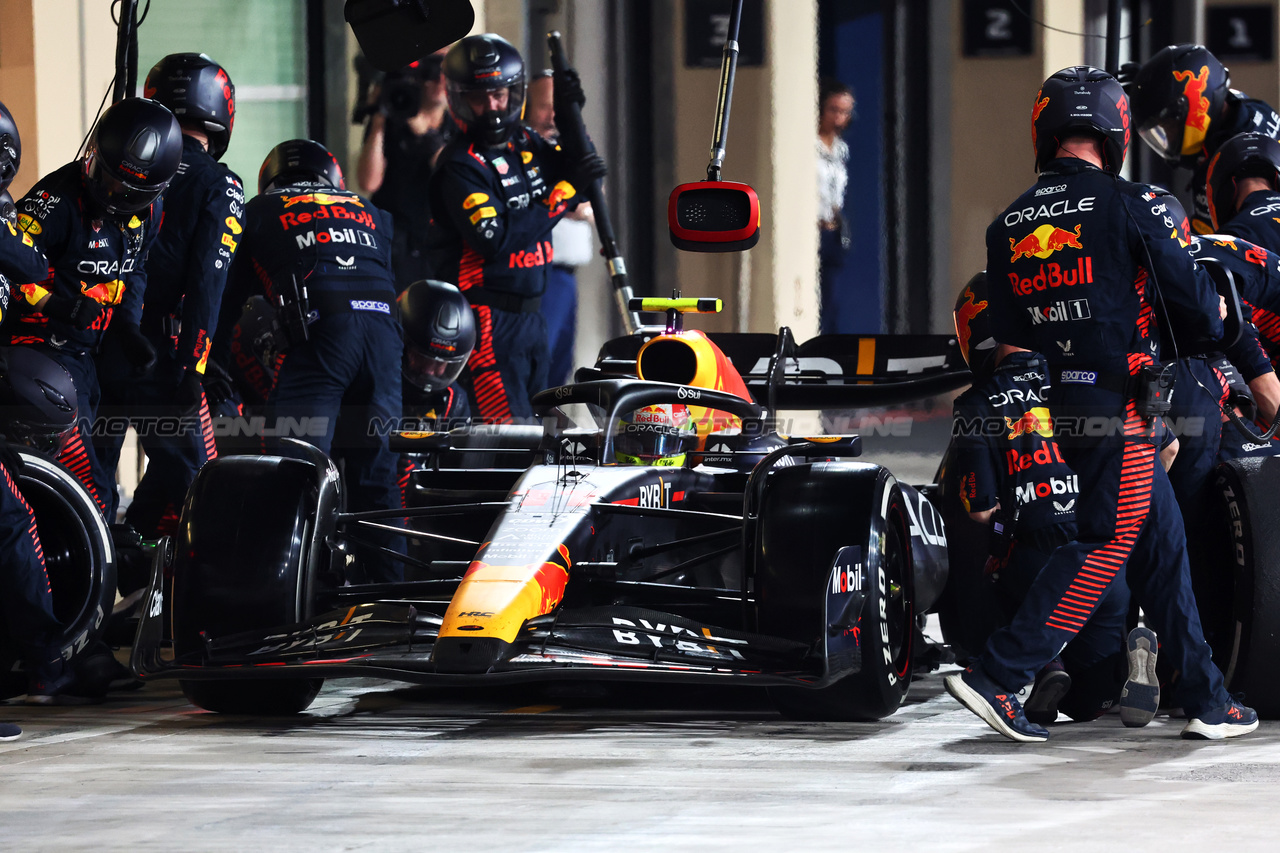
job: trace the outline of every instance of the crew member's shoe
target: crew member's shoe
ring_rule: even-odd
[[[1070,689],[1072,681],[1070,676],[1066,671],[1060,659],[1055,658],[1038,673],[1031,691],[1023,707],[1027,720],[1034,724],[1045,726],[1055,722],[1058,715],[1058,704]]]
[[[0,742],[5,742],[17,740],[22,735],[22,730],[18,725],[10,723],[0,722]]]
[[[1233,698],[1225,706],[1205,712],[1190,720],[1181,732],[1182,738],[1215,740],[1237,737],[1251,733],[1258,728],[1259,719],[1255,711]]]
[[[1152,721],[1159,707],[1160,689],[1156,669],[1158,645],[1156,634],[1148,628],[1138,626],[1128,634],[1127,648],[1129,675],[1122,691],[1120,703],[1120,716],[1124,725],[1130,727],[1143,727]]]
[[[63,665],[47,672],[37,672],[31,679],[25,701],[29,705],[84,705],[101,703],[104,698],[102,691],[88,691],[80,684],[75,672],[71,666]]]
[[[971,666],[961,673],[947,676],[944,680],[946,690],[963,705],[986,722],[995,730],[1009,739],[1020,742],[1043,742],[1049,738],[1049,732],[1041,726],[1031,723],[1026,717],[1014,693],[1003,689]]]

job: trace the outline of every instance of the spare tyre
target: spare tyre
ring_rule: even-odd
[[[102,632],[116,594],[116,561],[109,530],[93,499],[75,477],[62,465],[25,448],[17,448],[25,465],[16,482],[35,515],[52,593],[54,611],[64,628],[58,641],[63,658],[74,663],[91,648]],[[22,664],[20,645],[4,630],[0,631],[0,699],[26,693],[28,679]]]

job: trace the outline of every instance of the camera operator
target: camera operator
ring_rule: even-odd
[[[428,185],[436,157],[444,144],[446,97],[441,71],[443,54],[433,54],[370,85],[365,103],[355,114],[356,121],[369,117],[357,166],[357,177],[364,192],[369,193],[375,205],[392,215],[394,226],[392,256],[398,291],[402,291],[412,282],[431,277],[423,242],[430,215],[427,197]]]

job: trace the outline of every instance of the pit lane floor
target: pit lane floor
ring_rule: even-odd
[[[762,694],[734,689],[582,686],[460,693],[367,680],[332,682],[304,716],[281,720],[217,716],[189,706],[173,681],[157,683],[99,706],[71,708],[0,707],[0,719],[24,725],[24,739],[0,745],[0,849],[24,851],[106,850],[511,851],[753,850],[990,851],[1009,845],[1039,850],[1188,850],[1193,849],[1274,850],[1280,815],[1273,802],[1280,777],[1280,723],[1266,723],[1251,737],[1223,743],[1180,741],[1182,721],[1161,717],[1144,730],[1127,730],[1113,714],[1096,723],[1059,725],[1047,745],[1018,746],[999,737],[944,694],[937,672],[916,682],[907,705],[891,719],[873,724],[794,723],[778,717]]]

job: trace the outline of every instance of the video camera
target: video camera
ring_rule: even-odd
[[[371,114],[382,113],[391,121],[406,122],[420,111],[422,101],[422,86],[425,81],[437,78],[441,72],[443,57],[435,54],[429,55],[403,68],[385,74],[377,70],[362,53],[355,58],[354,64],[358,77],[358,93],[352,117],[352,124],[362,124]],[[368,93],[373,85],[380,86],[379,99],[374,103],[368,103]]]

